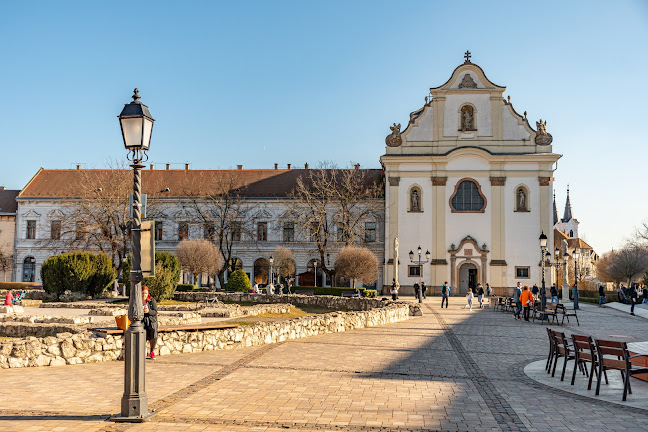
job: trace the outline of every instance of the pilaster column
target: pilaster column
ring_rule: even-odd
[[[491,258],[490,265],[497,267],[491,269],[491,286],[500,287],[507,287],[506,274],[506,254],[505,247],[506,243],[505,236],[506,228],[505,189],[506,177],[502,176],[490,177],[491,185]]]
[[[445,188],[447,181],[447,177],[443,176],[431,176],[432,186],[432,215],[433,237],[433,242],[431,266],[431,282],[435,287],[440,286],[447,280],[447,266],[446,255],[447,251],[446,240],[446,226],[445,222],[446,206],[446,197]]]

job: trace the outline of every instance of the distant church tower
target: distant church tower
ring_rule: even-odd
[[[564,214],[562,219],[558,221],[557,207],[556,209],[555,193],[554,196],[554,228],[562,232],[569,238],[579,238],[578,229],[579,222],[573,216],[569,192],[569,185],[567,188],[567,196],[565,206]]]

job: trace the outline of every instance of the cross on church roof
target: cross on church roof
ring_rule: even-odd
[[[466,51],[465,55],[464,56],[466,60],[465,59],[465,63],[471,63],[470,60],[471,55],[470,51]]]

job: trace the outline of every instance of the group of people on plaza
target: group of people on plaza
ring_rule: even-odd
[[[285,286],[279,283],[275,285],[271,282],[263,288],[261,288],[258,282],[255,282],[252,288],[252,293],[262,293],[265,289],[264,293],[268,295],[278,295],[284,293],[288,294],[292,294],[293,279],[289,277],[286,280]]]
[[[644,304],[648,303],[648,287],[644,284],[640,285],[636,283],[632,283],[629,288],[621,284],[617,289],[617,295],[619,302],[631,305],[631,315],[635,315],[634,313],[635,305],[638,303]],[[605,303],[605,297],[604,292],[602,293],[599,287],[600,300],[599,304]]]
[[[21,304],[22,299],[26,296],[24,291],[18,291],[14,294],[9,290],[8,290],[5,295],[5,301],[4,305],[6,306],[10,306],[18,304]]]

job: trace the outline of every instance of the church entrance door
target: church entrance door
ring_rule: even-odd
[[[465,295],[468,291],[470,289],[476,288],[478,279],[478,271],[477,267],[474,263],[469,262],[462,264],[459,270],[459,295]]]

